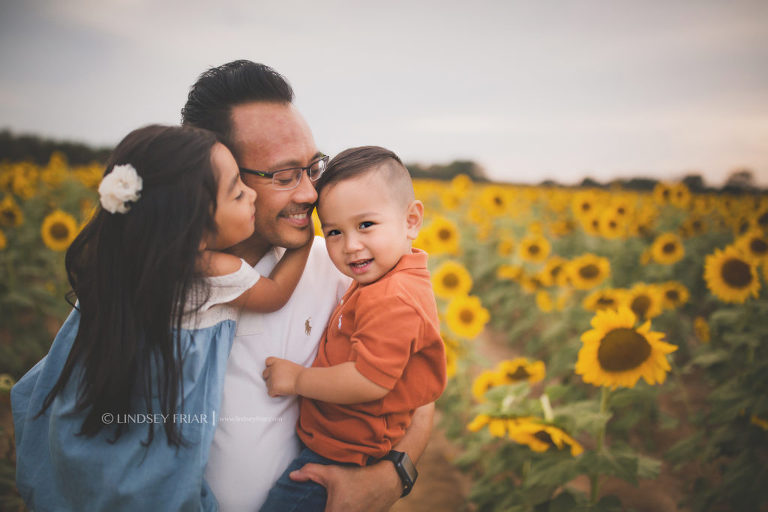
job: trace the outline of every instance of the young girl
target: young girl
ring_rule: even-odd
[[[52,343],[50,352],[21,379],[11,392],[17,451],[17,487],[30,509],[37,510],[215,510],[218,504],[202,478],[216,422],[227,359],[233,339],[238,307],[267,312],[277,310],[288,300],[299,279],[311,245],[287,252],[269,278],[261,277],[244,260],[219,252],[246,240],[253,234],[256,193],[241,182],[238,168],[230,152],[207,131],[192,128],[149,126],[130,133],[114,150],[99,190],[102,207],[79,235],[66,253],[66,270],[78,303]]]

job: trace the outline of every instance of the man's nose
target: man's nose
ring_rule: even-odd
[[[306,171],[301,172],[300,182],[294,190],[292,197],[293,202],[298,203],[307,203],[312,204],[316,202],[317,198],[317,193],[313,184],[309,178]]]

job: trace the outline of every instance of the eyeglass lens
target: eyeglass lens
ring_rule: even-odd
[[[294,168],[276,172],[273,176],[273,184],[279,188],[291,188],[297,185],[301,179],[301,175],[305,168]],[[310,180],[315,181],[317,180],[326,168],[326,161],[323,159],[315,162],[307,169],[307,173]]]

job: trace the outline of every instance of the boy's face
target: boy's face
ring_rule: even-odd
[[[420,201],[414,201],[407,205],[393,197],[389,187],[379,172],[369,172],[359,177],[332,184],[323,189],[319,200],[318,211],[326,241],[326,246],[331,259],[339,270],[361,284],[368,284],[377,280],[393,268],[403,255],[410,253],[412,240],[418,235],[423,215],[423,207]]]

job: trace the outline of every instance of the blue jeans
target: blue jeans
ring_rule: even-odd
[[[302,467],[307,463],[315,463],[325,465],[357,466],[353,464],[343,464],[324,457],[312,451],[302,444],[300,453],[290,464],[271,489],[265,502],[260,509],[260,512],[323,512],[327,501],[327,493],[325,487],[312,481],[300,482],[293,481],[288,477],[289,473]]]

